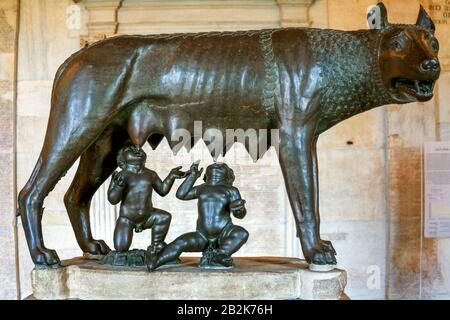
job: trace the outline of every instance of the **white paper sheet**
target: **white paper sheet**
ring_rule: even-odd
[[[430,238],[437,238],[450,237],[450,140],[443,142],[426,142],[424,146],[424,224],[424,236]]]

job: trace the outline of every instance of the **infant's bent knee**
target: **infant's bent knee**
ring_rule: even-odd
[[[241,239],[242,241],[246,242],[248,240],[249,234],[247,230],[241,227],[237,226],[234,231],[233,234],[237,237]]]
[[[156,214],[157,222],[157,223],[161,224],[170,223],[172,217],[170,213],[166,212],[159,212]]]

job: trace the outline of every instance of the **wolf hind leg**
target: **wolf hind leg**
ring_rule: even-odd
[[[109,248],[103,240],[95,240],[92,235],[90,221],[90,206],[92,198],[98,189],[117,167],[117,162],[116,158],[119,150],[125,145],[128,140],[127,134],[125,130],[119,130],[112,128],[105,131],[99,139],[95,142],[82,154],[78,168],[74,178],[64,197],[64,201],[78,244],[83,252],[93,255],[103,255],[109,252]]]

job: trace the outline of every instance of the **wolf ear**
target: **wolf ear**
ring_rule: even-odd
[[[368,24],[370,29],[377,29],[382,30],[386,28],[389,24],[387,15],[387,11],[385,6],[383,3],[379,3],[375,6],[373,6],[369,8],[367,16]]]
[[[429,29],[434,35],[435,29],[435,25],[432,20],[431,18],[425,10],[423,6],[421,4],[418,18],[416,24],[417,26],[421,26],[426,28]]]

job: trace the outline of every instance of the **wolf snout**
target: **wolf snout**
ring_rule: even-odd
[[[436,72],[436,73],[440,72],[440,64],[438,60],[436,59],[427,59],[422,63],[420,67],[421,71],[426,72]]]

